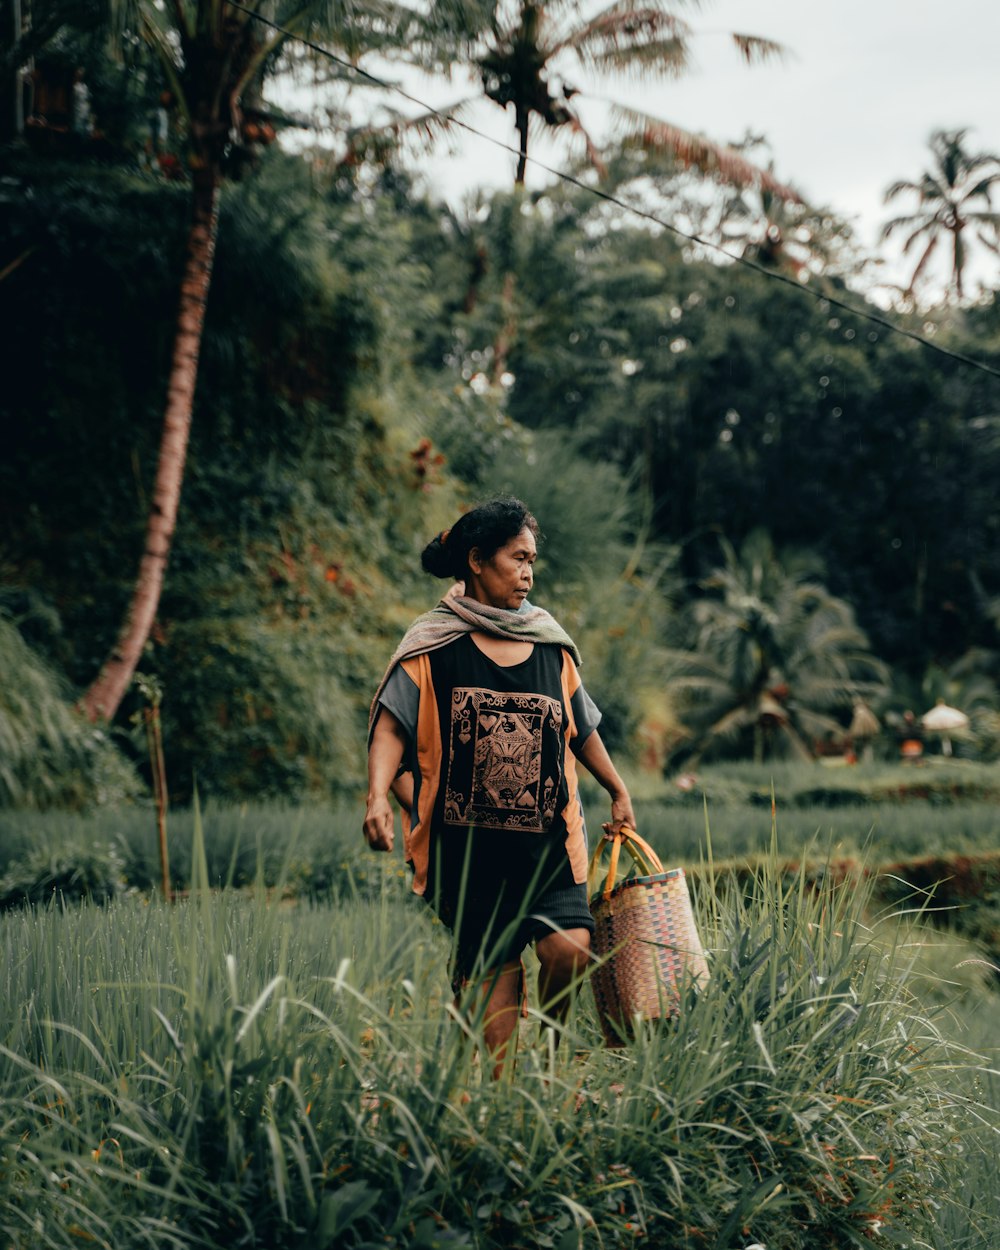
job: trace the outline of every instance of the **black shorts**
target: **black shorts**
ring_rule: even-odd
[[[519,914],[505,920],[501,915],[469,915],[468,922],[460,925],[455,941],[452,965],[452,984],[456,993],[471,980],[520,958],[525,948],[553,932],[574,929],[585,929],[593,936],[595,926],[589,907],[586,883],[558,886],[545,891],[534,900],[526,914]]]

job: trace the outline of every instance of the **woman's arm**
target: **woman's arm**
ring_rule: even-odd
[[[399,721],[384,705],[379,711],[368,755],[369,788],[366,813],[363,826],[364,836],[373,850],[391,851],[394,843],[394,818],[388,795],[402,761],[406,743],[404,731]]]
[[[634,830],[636,823],[629,794],[610,757],[597,730],[592,730],[577,753],[577,757],[611,797],[611,821],[602,826],[606,834],[618,833],[623,824]]]
[[[397,775],[389,788],[405,815],[411,813],[413,806],[414,790],[415,790],[413,774],[409,770]]]

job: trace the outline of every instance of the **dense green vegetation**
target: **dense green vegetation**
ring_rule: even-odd
[[[712,980],[672,1026],[645,1031],[626,1052],[604,1050],[589,999],[582,996],[562,1046],[556,1051],[536,1014],[526,1023],[516,1084],[483,1082],[476,1055],[477,1020],[466,1034],[448,1015],[445,935],[426,909],[406,910],[402,885],[392,874],[331,906],[268,907],[266,897],[211,893],[196,821],[191,898],[173,908],[134,897],[67,911],[56,905],[3,917],[3,1001],[23,1007],[6,1017],[0,1053],[0,1110],[5,1124],[0,1223],[15,1245],[130,1245],[407,1246],[729,1246],[754,1242],[782,1248],[892,1244],[915,1238],[985,1249],[997,1233],[996,1213],[982,1204],[998,1162],[992,1120],[996,1003],[976,966],[956,967],[969,952],[888,920],[864,927],[866,890],[782,881],[772,857],[748,888],[729,878],[698,892],[700,923],[710,952]]]
[[[407,126],[339,133],[345,158],[273,142],[286,117],[261,92],[305,55],[218,1],[53,3],[30,15],[0,70],[0,323],[4,328],[0,508],[0,1226],[5,1246],[531,1248],[627,1247],[798,1250],[908,1244],[994,1250],[1000,1239],[997,1199],[1000,717],[1000,446],[996,379],[835,305],[866,261],[846,225],[751,165],[755,140],[738,152],[642,117],[610,151],[586,150],[606,189],[672,220],[701,220],[787,284],[712,256],[587,191],[587,182],[511,191],[444,206],[399,157]],[[456,1021],[447,984],[448,935],[410,894],[401,860],[358,851],[367,705],[399,634],[443,589],[418,573],[421,546],[471,502],[501,490],[524,497],[544,532],[535,593],[579,641],[605,739],[629,777],[640,827],[666,861],[688,866],[713,976],[675,1021],[607,1052],[586,990],[559,1049],[536,1011],[524,1025],[516,1082],[482,1079],[479,1019]],[[267,10],[350,53],[471,67],[527,143],[529,118],[580,141],[576,94],[555,94],[554,4],[524,5],[511,24],[488,6],[347,6],[305,0]],[[965,299],[968,229],[996,240],[989,194],[1000,164],[954,131],[934,135],[935,192],[888,229],[952,247],[953,299],[918,308],[920,268],[891,321],[998,368],[1000,319],[996,298]],[[122,632],[157,517],[165,397],[192,423],[165,580],[127,697],[106,724],[78,714]],[[692,29],[656,5],[637,26],[627,7],[568,31],[580,69],[682,68]],[[143,703],[161,690],[174,907],[161,898]],[[193,270],[211,270],[203,331],[177,313],[194,206],[217,222],[217,247],[203,229]],[[969,715],[951,737],[920,732],[919,715],[941,699]],[[35,117],[17,120],[17,60],[34,65]],[[584,782],[591,828],[603,817],[604,796]],[[773,43],[736,40],[747,60],[768,58]]]
[[[1000,965],[1000,930],[997,789],[1000,779],[997,768],[955,763],[932,769],[840,769],[825,788],[816,789],[814,765],[776,768],[768,783],[747,764],[709,769],[692,791],[639,783],[636,811],[641,829],[665,863],[682,864],[699,876],[705,872],[707,826],[715,861],[742,877],[771,852],[793,874],[804,863],[811,879],[875,876],[867,888],[882,906],[918,902],[927,908],[928,920],[977,945],[983,956]],[[401,885],[407,874],[396,859],[357,853],[361,805],[341,800],[328,805],[210,803],[204,812],[207,881],[214,887],[250,888],[305,902],[331,903],[380,891],[386,881]],[[85,899],[105,900],[158,889],[161,881],[154,813],[146,806],[130,804],[84,816],[58,811],[0,813],[0,908]],[[189,890],[194,824],[191,809],[170,813],[168,828],[172,888],[182,894]],[[602,818],[606,799],[593,783],[586,789],[591,826]]]
[[[959,697],[977,718],[967,750],[991,755],[999,738],[994,714],[995,452],[990,392],[970,371],[931,359],[912,344],[843,324],[803,293],[767,289],[759,276],[687,261],[667,239],[615,221],[580,192],[543,194],[530,204],[498,196],[484,219],[464,224],[420,197],[397,173],[363,194],[317,181],[304,162],[276,155],[226,195],[179,529],[156,625],[141,664],[162,682],[169,776],[182,795],[196,772],[204,792],[318,794],[360,782],[363,714],[384,659],[409,616],[440,592],[416,574],[418,548],[467,498],[512,488],[532,502],[548,538],[537,593],[578,634],[612,745],[630,751],[644,722],[662,746],[773,756],[791,736],[806,753],[847,728],[853,701],[863,693],[881,713]],[[14,239],[32,254],[0,291],[19,311],[8,333],[13,369],[4,397],[11,439],[2,470],[4,609],[30,647],[82,689],[114,637],[141,539],[185,201],[174,189],[120,170],[26,161],[14,173],[31,198],[3,208]],[[752,680],[725,648],[747,594],[739,567],[766,530],[775,574],[761,589],[760,620],[777,611],[781,628],[753,635]],[[503,267],[517,264],[520,333],[510,348],[510,387],[487,385]],[[985,306],[940,332],[988,359],[995,342],[993,310]],[[711,728],[729,697],[742,718],[721,735]],[[764,698],[778,701],[779,732],[766,732]],[[832,644],[857,653],[837,670]],[[484,248],[491,266],[477,278],[474,260]]]

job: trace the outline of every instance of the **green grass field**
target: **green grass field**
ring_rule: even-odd
[[[977,949],[872,906],[869,884],[819,885],[778,873],[779,853],[762,838],[756,877],[699,886],[696,899],[713,978],[674,1023],[647,1028],[624,1050],[604,1049],[589,989],[584,987],[560,1048],[534,1009],[524,1023],[516,1074],[497,1084],[484,1080],[476,1041],[482,1021],[456,1016],[449,999],[446,933],[408,892],[400,860],[359,853],[355,812],[345,809],[209,809],[202,826],[188,815],[171,823],[174,868],[191,893],[172,907],[144,891],[112,890],[108,902],[13,908],[1,917],[0,1220],[4,1247],[132,1246],[389,1247],[632,1247],[794,1250],[901,1245],[995,1250],[1000,1241],[997,1048],[1000,1002]],[[156,876],[150,813],[120,812],[93,818],[5,818],[0,829],[7,871],[63,847],[118,846],[114,869]],[[216,890],[218,882],[254,883],[260,888]]]
[[[640,831],[671,863],[696,864],[704,853],[708,825],[718,859],[753,855],[770,848],[772,833],[771,794],[775,795],[779,849],[793,859],[806,850],[821,857],[860,855],[876,865],[938,853],[981,854],[1000,849],[1000,766],[938,760],[924,767],[882,766],[830,769],[811,764],[777,765],[766,770],[733,764],[705,771],[692,791],[681,791],[676,785],[644,779],[633,788]],[[203,814],[210,881],[247,885],[259,878],[309,897],[335,897],[378,868],[359,859],[361,800],[342,799],[325,805],[295,806],[276,804],[209,805]],[[160,880],[154,820],[150,808],[137,804],[87,814],[0,812],[0,873],[30,877],[55,868],[61,851],[70,864],[101,856],[130,884],[144,890]],[[185,889],[191,857],[193,819],[190,809],[170,814],[169,833],[174,885]],[[594,787],[584,788],[592,836],[606,815],[604,794]]]

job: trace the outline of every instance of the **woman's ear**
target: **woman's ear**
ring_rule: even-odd
[[[477,575],[481,574],[482,564],[478,547],[474,547],[469,550],[467,560],[469,568]]]

